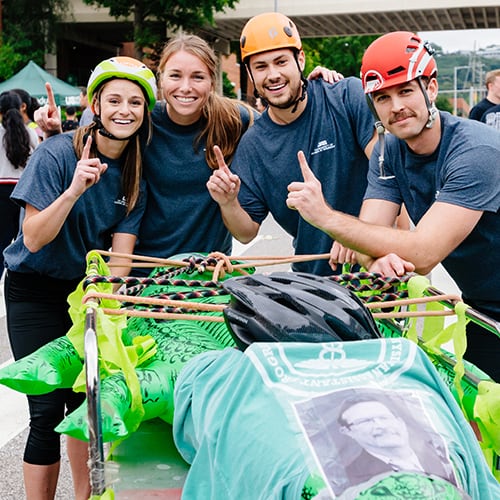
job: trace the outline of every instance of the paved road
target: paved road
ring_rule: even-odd
[[[24,496],[22,476],[22,455],[27,433],[27,407],[25,396],[0,385],[0,462],[2,466],[2,475],[0,479],[0,500],[22,500]],[[245,246],[235,242],[233,255],[245,255],[262,256],[277,255],[288,256],[292,254],[290,237],[280,229],[272,219],[268,219],[264,223],[257,239],[249,245]],[[11,362],[11,355],[5,325],[5,315],[2,283],[0,294],[0,367]],[[57,493],[56,500],[69,500],[73,498],[67,457],[63,453],[61,474]],[[433,283],[442,290],[451,293],[456,293],[456,287],[440,266],[433,274]],[[288,264],[262,268],[262,272],[280,271],[288,270]]]

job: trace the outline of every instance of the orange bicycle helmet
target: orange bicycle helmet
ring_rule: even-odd
[[[361,73],[361,79],[365,93],[369,94],[378,90],[410,81],[422,77],[427,77],[431,78],[437,76],[437,67],[433,55],[434,51],[428,42],[424,42],[419,36],[411,32],[398,31],[384,35],[372,42],[365,52],[362,60]]]
[[[277,49],[286,48],[292,48],[300,51],[302,47],[300,36],[295,24],[285,15],[275,12],[259,14],[250,19],[243,28],[240,40],[241,57],[244,64],[251,55]]]

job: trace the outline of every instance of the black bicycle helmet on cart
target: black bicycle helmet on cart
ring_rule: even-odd
[[[223,288],[231,294],[231,301],[224,311],[225,322],[238,347],[244,351],[252,342],[322,342],[362,340],[382,337],[372,316],[359,298],[351,291],[328,278],[305,273],[278,272],[267,275],[260,274],[229,279],[222,284]]]

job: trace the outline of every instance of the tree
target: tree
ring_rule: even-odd
[[[222,76],[222,92],[225,97],[235,98],[237,97],[236,93],[234,89],[234,84],[229,78],[227,73],[223,71]]]
[[[446,111],[453,113],[453,104],[451,103],[449,98],[443,95],[438,95],[437,99],[436,100],[436,106],[439,110]]]
[[[157,60],[162,46],[165,40],[167,27],[174,30],[182,28],[188,31],[192,31],[214,22],[214,13],[223,11],[227,7],[233,8],[238,0],[84,0],[85,4],[109,8],[109,14],[117,20],[132,17],[134,30],[131,35],[136,47],[136,57],[141,60],[145,49],[152,49],[152,54],[147,54],[153,61]]]
[[[10,43],[3,42],[0,52],[0,81],[7,80],[17,72],[17,67],[22,68],[24,63],[24,59]]]
[[[370,43],[378,37],[378,35],[364,35],[362,36],[352,36],[324,38],[303,39],[303,48],[306,55],[306,63],[305,74],[308,74],[314,67],[318,65],[333,69],[341,73],[345,76],[355,76],[359,77],[362,57],[364,52]]]
[[[53,51],[57,35],[57,23],[69,8],[69,0],[17,0],[13,2],[3,2],[2,9],[2,47],[0,53],[0,80],[4,80],[9,78],[32,60],[43,67],[45,53]]]
[[[355,76],[359,77],[363,53],[371,42],[380,35],[361,35],[361,36],[303,39],[303,48],[306,55],[306,67],[304,73],[308,74],[317,65],[337,70],[345,76]],[[465,64],[468,56],[460,55],[461,59],[457,59],[458,56],[443,54],[442,48],[438,45],[433,44],[439,68],[438,75],[440,90],[451,88],[448,83],[453,76],[453,65]],[[438,109],[453,113],[453,107],[449,99],[441,94],[436,101]],[[450,63],[451,65],[451,78],[450,75]]]

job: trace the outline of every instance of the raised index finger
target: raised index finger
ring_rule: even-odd
[[[45,84],[45,88],[47,93],[47,102],[49,109],[49,114],[55,111],[57,111],[57,108],[54,95],[53,90],[50,83],[46,82]]]
[[[81,160],[85,160],[89,159],[90,151],[92,142],[92,138],[89,134],[88,136],[83,149],[82,152]]]
[[[314,174],[310,168],[308,164],[304,154],[303,151],[299,151],[297,155],[304,181],[308,181],[315,180],[316,178]]]
[[[215,145],[213,148],[217,161],[218,167],[222,170],[228,172],[229,172],[229,169],[226,163],[223,155],[221,150],[219,146]]]

